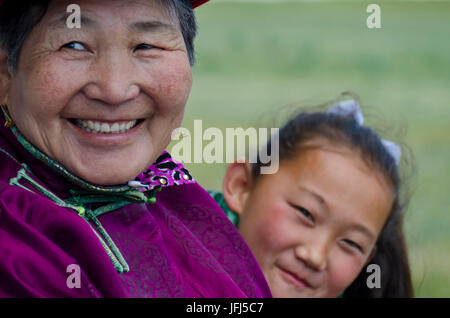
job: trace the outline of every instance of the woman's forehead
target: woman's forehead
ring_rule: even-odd
[[[115,1],[105,0],[78,0],[74,6],[73,0],[54,0],[51,1],[47,10],[47,14],[56,15],[74,16],[79,14],[82,19],[86,17],[88,18],[99,17],[106,17],[112,13],[117,16],[127,17],[129,19],[142,16],[144,17],[161,16],[161,15],[170,16],[171,12],[166,2],[159,0],[119,0]]]
[[[108,0],[98,0],[94,2],[90,0],[79,0],[80,9],[79,13],[80,25],[84,28],[93,28],[98,27],[103,24],[120,24],[127,25],[131,31],[139,32],[152,30],[173,31],[177,31],[179,25],[174,16],[171,16],[169,11],[161,5],[159,0],[146,0],[116,1],[112,3]],[[44,17],[44,21],[47,20],[48,29],[67,28],[67,21],[72,18],[75,13],[67,12],[66,7],[71,1],[65,0],[63,1],[52,2]],[[107,7],[106,3],[111,3]]]
[[[78,18],[79,27],[70,27],[71,21],[75,21],[74,16],[75,13],[67,12],[66,7],[72,1],[66,0],[52,2],[46,12],[41,21],[35,27],[29,38],[32,43],[40,43],[45,38],[50,42],[57,36],[63,36],[76,34],[80,35],[101,34],[102,39],[115,40],[150,34],[159,38],[172,41],[179,41],[183,39],[181,24],[176,13],[172,12],[159,4],[160,0],[147,0],[115,1],[111,4],[109,0],[81,0],[78,2],[81,8]],[[109,7],[105,3],[110,3]]]
[[[195,8],[209,1],[210,0],[190,0],[192,8]],[[13,1],[11,0],[0,0],[0,6],[7,1]],[[18,0],[14,0],[16,1]]]

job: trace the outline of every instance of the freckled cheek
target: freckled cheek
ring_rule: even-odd
[[[192,87],[192,71],[188,64],[182,63],[178,63],[161,69],[157,74],[156,80],[157,84],[157,91],[154,95],[158,100],[158,104],[162,107],[161,111],[168,111],[184,109]]]
[[[37,67],[27,74],[24,74],[24,82],[22,86],[23,96],[24,102],[32,107],[37,108],[37,112],[41,114],[46,114],[46,118],[50,115],[57,115],[64,107],[75,92],[74,83],[77,83],[77,73],[69,69],[59,69],[58,64],[52,65],[52,67],[44,65]],[[72,74],[69,76],[66,74]]]

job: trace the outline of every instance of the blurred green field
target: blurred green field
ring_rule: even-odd
[[[253,127],[261,115],[276,111],[286,104],[314,105],[336,98],[341,92],[350,90],[358,94],[362,102],[363,112],[381,118],[378,122],[407,134],[402,139],[413,149],[417,172],[413,185],[415,190],[406,219],[406,226],[416,297],[450,297],[450,71],[450,2],[377,1],[381,8],[382,29],[367,29],[366,24],[366,7],[370,2],[361,1],[341,2],[337,1],[260,3],[213,1],[196,10],[200,30],[196,45],[198,62],[194,69],[194,85],[182,126],[192,130],[194,119],[203,119],[203,127]],[[220,189],[226,164],[186,164],[204,188]]]

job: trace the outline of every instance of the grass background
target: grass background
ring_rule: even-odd
[[[364,113],[369,115],[369,121],[385,130],[390,127],[388,138],[395,141],[399,137],[412,148],[417,171],[411,183],[415,191],[405,219],[416,297],[450,297],[450,55],[450,2],[444,1],[435,2],[375,1],[381,8],[381,29],[368,29],[366,25],[368,1],[275,1],[264,3],[260,1],[213,1],[195,10],[200,28],[196,44],[198,62],[194,69],[194,85],[182,126],[192,130],[194,119],[203,119],[203,129],[216,126],[224,131],[226,127],[257,127],[260,116],[278,114],[280,108],[286,105],[315,105],[334,99],[343,91],[353,91],[360,96]],[[220,189],[226,164],[185,164],[203,187],[211,189]]]

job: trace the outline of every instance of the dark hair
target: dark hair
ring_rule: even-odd
[[[379,297],[413,297],[413,290],[406,245],[403,230],[403,215],[408,201],[401,191],[402,182],[397,164],[393,158],[382,143],[381,139],[375,131],[368,127],[360,125],[353,117],[315,111],[315,112],[300,112],[282,126],[279,131],[279,158],[280,164],[284,161],[292,160],[303,150],[302,146],[307,142],[315,139],[322,138],[334,144],[342,145],[357,151],[361,158],[366,164],[382,173],[392,186],[394,199],[390,213],[376,243],[376,250],[370,263],[379,265],[382,271],[381,288],[368,288],[366,282],[368,275],[366,271],[368,265],[362,270],[357,278],[344,292],[344,297],[374,298]],[[252,165],[252,179],[256,182],[261,176],[260,170],[263,165],[258,157],[257,162]],[[266,151],[270,154],[272,141],[268,140]]]
[[[19,61],[21,49],[24,42],[34,26],[39,23],[47,11],[51,0],[8,0],[0,6],[0,45],[8,56],[8,67],[11,73],[15,71]],[[179,20],[181,30],[186,47],[189,60],[191,67],[195,62],[194,40],[197,32],[197,26],[195,16],[189,0],[158,0],[162,5]]]

